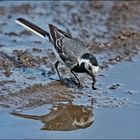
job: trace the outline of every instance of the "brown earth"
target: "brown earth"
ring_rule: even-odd
[[[100,63],[101,70],[108,67],[113,64],[126,60],[131,61],[133,56],[139,53],[140,49],[140,33],[139,29],[140,25],[140,2],[138,1],[130,2],[126,1],[118,2],[110,2],[112,3],[108,10],[107,1],[92,2],[86,1],[81,1],[78,6],[76,2],[69,3],[71,2],[42,3],[35,4],[26,2],[23,4],[16,5],[12,5],[8,8],[5,6],[0,6],[0,18],[5,20],[0,21],[0,36],[7,38],[16,44],[19,36],[21,38],[25,36],[29,38],[33,36],[29,31],[23,30],[19,32],[15,30],[15,32],[11,31],[8,24],[8,20],[17,16],[16,14],[17,12],[21,14],[21,16],[31,14],[34,19],[38,18],[37,16],[43,17],[46,16],[51,16],[53,22],[63,26],[65,28],[72,34],[74,33],[79,38],[87,41],[89,38],[88,45],[89,50],[96,54]],[[92,100],[95,96],[88,93],[91,87],[86,86],[91,80],[84,75],[80,77],[84,84],[86,90],[78,89],[75,82],[70,79],[64,79],[67,85],[62,85],[56,80],[45,84],[41,82],[36,84],[31,82],[40,78],[37,74],[32,76],[27,74],[27,76],[22,79],[25,83],[26,87],[23,83],[18,83],[16,71],[23,71],[24,76],[27,72],[23,69],[30,68],[36,70],[41,66],[45,66],[47,71],[42,71],[41,75],[44,76],[44,79],[48,79],[52,76],[56,75],[54,68],[53,63],[56,59],[52,50],[53,49],[47,48],[48,49],[40,48],[30,47],[30,49],[23,48],[19,49],[13,47],[11,53],[7,53],[7,48],[11,45],[7,46],[6,41],[0,42],[0,74],[2,78],[0,80],[0,105],[5,107],[25,109],[30,108],[44,104],[52,104],[58,101],[70,101],[75,100],[81,97],[89,97],[89,100]],[[98,25],[107,27],[107,31],[103,31],[97,30],[96,34],[94,29]],[[64,77],[69,75],[69,71],[65,68],[61,68],[61,72]],[[44,42],[35,40],[32,42],[39,46]],[[49,8],[45,12],[41,12],[37,11],[37,8],[43,8],[43,10]],[[62,8],[59,7],[63,7],[65,11],[67,16],[63,16]],[[5,27],[9,28],[9,32],[6,31]],[[100,41],[98,40],[105,39],[105,42]],[[99,91],[99,95],[101,96],[102,92]],[[102,17],[107,16],[105,20]],[[100,82],[98,84],[98,85],[100,89]],[[109,103],[111,100],[108,100],[108,103],[111,106]],[[51,11],[52,8],[56,10]],[[68,15],[69,19],[66,19]],[[13,20],[9,21],[13,23]],[[83,79],[89,79],[86,81]],[[112,100],[112,104],[115,102]],[[122,104],[119,101],[118,104]],[[10,39],[14,37],[14,39]]]

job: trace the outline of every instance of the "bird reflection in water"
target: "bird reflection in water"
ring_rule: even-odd
[[[14,112],[10,114],[12,114],[19,117],[31,119],[36,120],[38,120],[45,124],[41,129],[41,130],[58,131],[69,131],[73,130],[82,129],[89,127],[93,124],[94,120],[93,107],[91,106],[87,106],[68,104],[58,104],[60,105],[53,106],[53,107],[49,113],[45,115],[39,116],[31,115],[21,114]]]

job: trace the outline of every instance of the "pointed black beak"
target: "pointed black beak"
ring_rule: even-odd
[[[95,83],[96,83],[95,75],[91,74],[91,76],[94,84]]]
[[[95,91],[97,88],[95,87],[96,81],[95,75],[91,74],[89,75],[91,76],[93,81],[92,86],[92,87]]]
[[[97,88],[95,86],[96,82],[96,79],[94,74],[90,73],[87,71],[85,72],[91,76],[93,81],[92,83],[92,87],[95,91]]]

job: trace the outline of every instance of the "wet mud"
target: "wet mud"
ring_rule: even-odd
[[[49,131],[68,131],[77,130],[76,133],[70,133],[71,138],[79,138],[79,133],[81,138],[136,138],[140,135],[137,131],[139,126],[139,81],[138,74],[139,76],[140,30],[140,1],[73,1],[69,2],[65,1],[46,2],[20,1],[0,1],[0,112],[2,112],[0,116],[3,120],[1,133],[2,132],[1,138],[52,138],[51,133],[44,134],[39,131],[34,130],[34,128]],[[97,81],[96,86],[97,90],[92,90],[92,80],[87,74],[77,74],[82,83],[83,88],[79,88],[77,81],[73,77],[65,66],[60,65],[60,72],[63,80],[63,84],[61,84],[55,70],[54,65],[56,58],[52,48],[53,45],[20,26],[15,23],[15,19],[21,17],[25,18],[35,23],[48,31],[48,23],[53,24],[80,40],[87,42],[87,48],[97,57],[100,66],[100,70],[96,77]],[[32,127],[34,131],[27,132],[26,128],[30,128],[32,125],[32,121],[27,123],[26,119],[21,121],[26,122],[22,129],[21,123],[18,122],[18,117],[42,122],[40,126]],[[62,135],[55,133],[53,133],[53,138],[69,138],[66,133]],[[26,131],[26,137],[20,130]],[[89,131],[82,131],[85,127]],[[18,136],[14,133],[20,131]],[[7,122],[10,124],[7,129]],[[31,126],[26,126],[30,122]],[[49,109],[47,107],[51,105]],[[7,112],[12,114],[6,114]],[[10,131],[8,135],[8,130]]]
[[[104,102],[106,102],[105,106],[116,107],[125,102],[123,101],[118,101],[116,97],[112,98],[103,96],[104,91],[101,88],[102,81],[98,80],[99,78],[104,76],[103,72],[114,64],[119,63],[123,60],[132,61],[134,56],[140,52],[140,44],[139,40],[140,36],[139,27],[140,2],[136,1],[129,2],[125,1],[119,2],[113,1],[111,2],[105,1],[87,2],[89,1],[71,2],[66,2],[62,1],[53,3],[54,2],[12,2],[8,3],[2,1],[0,8],[0,19],[1,17],[0,26],[0,39],[1,37],[0,46],[0,106],[7,107],[13,109],[24,109],[33,108],[45,104],[53,104],[57,102],[79,100],[83,98],[89,98],[86,100],[92,100],[95,106],[104,107]],[[86,75],[77,74],[83,83],[83,89],[79,89],[75,81],[70,74],[68,69],[64,67],[59,68],[66,84],[61,85],[59,81],[53,65],[56,60],[54,53],[52,49],[52,45],[16,24],[14,20],[19,17],[24,17],[32,20],[37,24],[48,29],[47,24],[52,23],[69,32],[74,36],[87,42],[88,49],[96,55],[99,61],[100,67],[100,72],[97,77],[97,91],[91,90],[91,79]],[[110,86],[106,85],[106,89],[115,90],[121,87],[122,83],[113,83]]]

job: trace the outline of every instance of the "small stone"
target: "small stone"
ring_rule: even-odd
[[[131,95],[135,95],[136,93],[136,91],[132,90],[128,90],[127,93]]]
[[[119,88],[117,87],[120,87],[120,84],[114,84],[108,88],[112,90]]]

